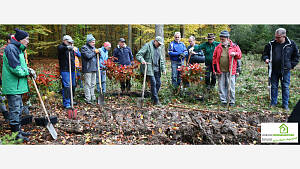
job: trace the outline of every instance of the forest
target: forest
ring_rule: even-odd
[[[48,112],[53,116],[57,117],[57,122],[53,125],[59,137],[54,141],[46,127],[37,125],[34,119],[45,115],[32,81],[28,78],[30,92],[23,96],[23,100],[33,118],[23,128],[33,134],[29,137],[30,141],[24,143],[14,140],[15,135],[10,133],[9,125],[0,114],[0,139],[3,144],[50,145],[71,145],[134,144],[151,145],[155,144],[172,145],[218,144],[237,145],[261,144],[261,122],[286,122],[296,104],[300,99],[300,68],[298,64],[291,72],[289,105],[290,111],[286,112],[279,106],[269,108],[270,103],[268,89],[268,67],[261,59],[265,45],[274,38],[274,31],[283,26],[287,31],[287,36],[295,42],[298,47],[300,43],[300,25],[226,24],[166,24],[162,25],[148,24],[127,25],[109,24],[83,24],[51,25],[27,24],[25,25],[0,25],[0,46],[6,44],[5,38],[9,33],[14,34],[14,29],[18,28],[28,32],[30,41],[27,51],[29,61],[28,66],[34,69],[37,75],[37,84]],[[84,90],[77,85],[74,96],[77,103],[75,107],[78,111],[77,119],[69,119],[68,114],[62,105],[62,85],[59,71],[57,46],[62,43],[63,35],[70,35],[74,41],[74,45],[80,49],[86,44],[87,34],[92,34],[95,38],[96,49],[102,47],[104,42],[111,42],[111,48],[108,52],[109,59],[113,54],[113,49],[117,47],[120,38],[124,38],[127,44],[132,50],[136,66],[130,70],[130,77],[132,81],[132,88],[129,93],[121,94],[119,81],[121,81],[123,76],[108,75],[106,85],[107,91],[104,98],[106,102],[104,106],[86,104],[84,100]],[[215,41],[220,41],[219,33],[225,30],[230,33],[230,39],[239,46],[242,53],[242,71],[236,79],[236,101],[235,106],[231,108],[223,107],[219,101],[218,85],[212,90],[207,90],[204,81],[205,67],[204,63],[197,64],[197,74],[186,74],[187,79],[190,83],[189,87],[184,86],[185,90],[174,91],[171,80],[171,62],[168,54],[168,46],[174,39],[174,32],[181,32],[181,41],[189,47],[189,37],[194,35],[197,45],[206,42],[208,33],[215,33]],[[154,39],[159,35],[164,39],[163,49],[166,59],[166,75],[161,76],[161,88],[159,92],[161,106],[152,106],[151,101],[150,80],[146,81],[145,102],[142,108],[138,107],[137,103],[142,94],[143,78],[139,70],[140,65],[135,56],[146,43]],[[278,96],[278,104],[281,105],[282,97],[280,88]],[[30,114],[22,113],[24,117]],[[193,83],[192,77],[197,79]],[[101,94],[96,92],[97,97]]]

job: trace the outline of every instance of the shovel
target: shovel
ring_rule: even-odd
[[[230,95],[231,93],[230,94],[231,80],[232,75],[233,63],[234,58],[232,55],[231,64],[230,72],[229,81],[228,87],[227,100],[227,109],[229,110]]]
[[[101,106],[105,104],[104,97],[102,90],[101,76],[100,67],[99,53],[97,53],[97,59],[98,73],[99,78],[97,79],[99,80],[100,94],[98,98],[98,104]]]
[[[74,118],[75,120],[77,116],[77,109],[74,109],[73,104],[73,93],[72,86],[73,88],[72,84],[72,80],[71,69],[71,55],[69,51],[69,74],[70,84],[69,82],[70,88],[70,95],[71,105],[71,109],[68,110],[68,118],[70,119]]]
[[[43,101],[39,92],[38,88],[34,79],[32,78],[34,77],[31,77],[37,93],[43,109],[46,115],[46,117],[48,121],[46,127],[50,133],[53,139],[56,140],[57,138],[57,133],[51,122],[48,114]]]
[[[145,66],[144,77],[143,81],[142,96],[141,98],[138,98],[138,102],[136,103],[138,103],[138,107],[141,108],[143,107],[144,95],[146,81],[147,67],[148,62],[147,64],[146,62]]]

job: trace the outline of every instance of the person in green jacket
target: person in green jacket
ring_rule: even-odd
[[[28,89],[27,76],[29,75],[36,78],[36,75],[34,70],[28,67],[25,60],[25,56],[24,52],[29,43],[29,36],[27,32],[15,28],[16,34],[12,38],[10,43],[6,46],[3,57],[2,80],[2,93],[5,94],[8,102],[9,112],[9,122],[12,132],[18,132],[16,139],[20,139],[24,141],[30,141],[26,136],[30,135],[30,133],[21,131],[20,116],[23,105],[22,100],[22,94],[27,93]]]
[[[141,73],[144,74],[145,68],[145,64],[147,64],[147,71],[146,73],[147,77],[150,81],[151,86],[152,100],[155,106],[156,105],[160,105],[158,94],[161,84],[161,79],[160,81],[161,73],[164,73],[165,76],[166,74],[165,61],[165,57],[162,52],[161,45],[164,45],[163,40],[163,38],[159,36],[158,35],[155,39],[145,44],[139,51],[136,55],[136,59],[142,64],[140,68],[141,68]]]
[[[213,88],[215,88],[214,87],[216,83],[216,76],[213,72],[212,62],[213,56],[214,51],[216,46],[217,46],[221,43],[216,41],[215,42],[215,37],[213,33],[208,33],[207,40],[208,38],[208,42],[203,43],[198,46],[195,46],[194,50],[204,50],[205,56],[205,63],[206,69],[205,78],[205,82],[207,86],[208,89]]]

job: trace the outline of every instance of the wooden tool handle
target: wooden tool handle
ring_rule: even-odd
[[[42,99],[39,91],[35,81],[33,77],[31,77],[32,80],[37,93],[40,101],[43,109],[49,122],[50,122],[50,119],[46,109],[44,103]]]

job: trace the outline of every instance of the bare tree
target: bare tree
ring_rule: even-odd
[[[132,49],[132,25],[130,24],[128,24],[128,44],[131,49]]]
[[[155,27],[155,37],[158,36],[162,37],[163,41],[164,39],[164,25],[162,24],[156,24]],[[165,46],[162,46],[163,55],[165,56]]]

